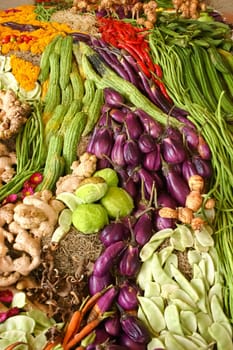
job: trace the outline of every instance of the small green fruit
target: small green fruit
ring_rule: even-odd
[[[94,177],[90,177],[83,180],[78,187],[75,192],[75,194],[78,199],[81,203],[93,203],[97,201],[103,197],[107,191],[108,187],[107,183],[106,182],[102,177],[96,177],[98,176]]]
[[[123,188],[117,187],[111,186],[113,187],[110,187],[105,195],[100,201],[107,211],[108,215],[113,218],[118,218],[126,216],[130,214],[134,207],[134,203],[132,197]]]
[[[117,173],[114,169],[110,168],[106,168],[99,170],[95,172],[93,176],[96,177],[101,177],[105,180],[109,187],[110,186],[118,186],[119,179]]]
[[[85,234],[90,234],[95,233],[102,229],[104,226],[108,224],[109,220],[108,215],[106,210],[101,204],[93,203],[83,203],[85,204],[81,204],[73,211],[72,218],[72,222],[75,228],[79,231]]]

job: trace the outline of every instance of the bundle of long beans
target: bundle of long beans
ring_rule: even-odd
[[[233,243],[233,202],[232,198],[233,186],[232,174],[233,164],[233,158],[232,143],[233,139],[232,130],[232,126],[228,122],[228,118],[231,119],[232,115],[226,113],[223,107],[223,100],[229,92],[222,90],[217,101],[216,110],[208,109],[205,99],[202,94],[203,103],[193,100],[191,81],[184,76],[185,66],[189,63],[181,58],[187,48],[181,48],[171,43],[165,43],[163,34],[157,27],[150,36],[150,45],[154,61],[162,67],[163,73],[163,78],[168,91],[175,104],[189,112],[189,118],[197,127],[201,132],[203,136],[208,143],[212,153],[212,157],[213,175],[211,181],[210,192],[216,199],[215,238],[216,246],[219,257],[219,268],[223,275],[225,281],[224,298],[225,309],[232,323],[233,317],[233,253],[232,249]],[[203,83],[204,75],[201,79]],[[215,84],[214,80],[211,84]]]

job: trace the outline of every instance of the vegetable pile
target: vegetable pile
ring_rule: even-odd
[[[1,42],[0,71],[0,174],[1,178],[0,199],[0,300],[2,304],[0,316],[0,347],[6,349],[65,350],[84,349],[91,350],[108,349],[157,350],[192,349],[233,350],[232,329],[233,305],[232,252],[232,184],[233,48],[231,27],[202,1],[162,1],[136,2],[100,1],[74,1],[70,9],[73,15],[91,13],[96,19],[97,34],[83,33],[51,20],[51,15],[61,10],[59,6],[24,6],[0,12]],[[64,271],[63,256],[68,262]]]

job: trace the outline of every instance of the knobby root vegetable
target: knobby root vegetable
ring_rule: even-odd
[[[41,262],[40,253],[41,255],[41,239],[44,234],[52,234],[57,223],[59,212],[65,207],[62,203],[54,198],[52,192],[45,190],[26,197],[21,202],[4,204],[0,209],[0,287],[5,287],[10,286],[19,281],[21,277],[29,275],[31,271],[38,267]]]
[[[8,139],[17,134],[20,130],[21,126],[25,124],[31,112],[31,108],[29,104],[25,102],[21,102],[16,95],[14,91],[9,89],[10,90],[0,90],[0,116],[1,120],[0,125],[0,139]]]
[[[84,179],[89,177],[92,176],[96,169],[96,166],[97,160],[96,156],[87,152],[84,152],[79,158],[79,159],[73,162],[71,167],[72,171],[72,173],[62,177],[57,181],[56,186],[56,195],[63,192],[69,192],[73,193]]]
[[[14,167],[16,164],[16,156],[15,152],[10,151],[8,148],[4,143],[0,142],[0,184],[3,185],[4,183],[8,183],[13,177],[15,173],[15,171]]]

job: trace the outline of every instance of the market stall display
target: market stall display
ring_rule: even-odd
[[[202,1],[106,1],[102,0],[26,5],[0,11],[0,100],[1,176],[0,199],[1,246],[0,263],[0,300],[2,304],[0,315],[0,349],[66,350],[81,349],[144,349],[153,350],[196,349],[233,350],[232,327],[233,303],[232,274],[232,182],[233,50],[232,29],[217,12]]]

